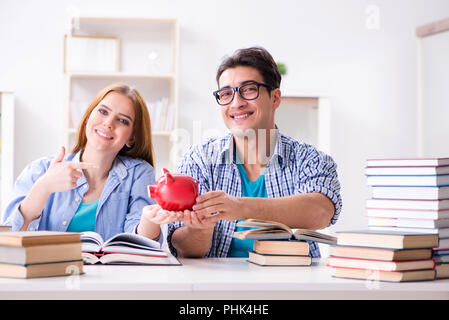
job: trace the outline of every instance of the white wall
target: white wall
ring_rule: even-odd
[[[449,147],[448,135],[449,131],[448,121],[449,117],[449,91],[448,87],[449,81],[449,32],[444,32],[422,38],[421,42],[422,62],[422,107],[423,111],[422,124],[422,148],[421,153],[424,157],[429,156],[447,156]]]
[[[365,226],[364,203],[369,194],[363,174],[364,160],[370,157],[416,156],[416,95],[417,85],[415,28],[420,25],[447,17],[449,13],[449,2],[445,0],[322,0],[318,1],[292,0],[271,1],[265,0],[246,0],[212,1],[208,0],[86,1],[51,0],[31,1],[1,0],[0,5],[0,89],[14,90],[16,97],[16,175],[33,159],[56,152],[63,141],[64,78],[62,71],[62,43],[68,13],[78,9],[80,14],[116,14],[178,17],[180,24],[180,126],[192,131],[192,121],[200,121],[203,129],[222,128],[220,114],[211,94],[215,87],[215,71],[223,56],[232,53],[235,49],[252,45],[261,45],[267,48],[275,58],[288,64],[289,73],[284,81],[283,89],[295,93],[325,94],[331,98],[333,113],[331,154],[339,165],[344,207],[340,220],[334,229],[356,228]]]

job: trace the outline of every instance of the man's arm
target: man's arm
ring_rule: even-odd
[[[209,251],[211,246],[215,223],[211,223],[206,225],[203,225],[198,218],[195,212],[189,211],[190,212],[184,215],[184,222],[187,219],[196,220],[196,222],[191,222],[189,226],[185,225],[176,229],[172,234],[171,243],[176,248],[178,255],[185,257],[197,258],[204,257]]]
[[[212,191],[198,197],[197,203],[193,208],[200,217],[204,217],[204,223],[212,223],[220,219],[232,220],[253,218],[258,219],[281,222],[293,228],[298,228],[311,229],[315,230],[324,228],[329,225],[335,210],[332,201],[324,195],[316,192],[300,194],[277,198],[253,198],[249,197],[241,198],[231,196],[221,191]],[[219,214],[211,215],[216,212]]]
[[[305,156],[299,151],[295,154],[296,160],[292,162],[296,165],[297,175],[292,176],[296,192],[288,196],[280,196],[272,198],[240,198],[231,196],[221,191],[214,191],[206,193],[198,197],[197,203],[193,208],[200,216],[207,217],[206,222],[216,221],[220,219],[232,220],[252,218],[281,222],[293,228],[315,229],[315,230],[324,228],[335,222],[339,215],[341,208],[340,185],[338,179],[335,163],[331,157],[310,146]],[[219,214],[212,216],[215,211]]]
[[[278,198],[252,198],[248,197],[242,198],[230,196],[222,191],[212,191],[199,196],[193,211],[184,211],[184,226],[178,228],[172,233],[171,243],[176,248],[178,255],[185,257],[204,257],[210,250],[216,221],[220,219],[232,220],[253,218],[258,219],[281,222],[293,228],[300,228],[317,230],[328,226],[334,213],[334,206],[331,200],[322,194],[316,193],[299,194]]]
[[[212,191],[199,196],[193,211],[184,211],[184,226],[177,228],[172,235],[171,242],[180,256],[189,257],[204,257],[209,251],[211,246],[215,223],[220,219],[233,220],[253,218],[258,219],[281,222],[293,228],[300,228],[317,230],[328,226],[334,213],[334,206],[331,200],[319,193],[300,194],[278,198],[253,198],[249,197],[241,198],[231,196],[222,191]]]

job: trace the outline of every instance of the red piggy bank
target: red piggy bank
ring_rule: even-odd
[[[198,181],[188,175],[182,174],[171,174],[168,170],[164,168],[164,175],[160,177],[156,184],[157,185],[149,185],[148,188],[149,197],[154,199],[159,204],[161,208],[170,211],[182,211],[186,209],[192,209],[192,207],[195,203],[198,195]]]

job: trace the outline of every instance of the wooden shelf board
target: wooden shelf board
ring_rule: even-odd
[[[283,96],[281,102],[281,107],[309,107],[318,108],[319,102],[319,98],[315,97],[308,97],[288,96]]]
[[[100,23],[109,22],[117,22],[121,23],[125,22],[138,23],[142,23],[146,22],[151,23],[170,23],[174,24],[177,22],[176,18],[160,17],[148,17],[128,16],[130,17],[123,16],[117,17],[119,16],[80,16],[76,18],[78,18],[80,22],[102,22]]]
[[[151,74],[137,73],[115,72],[68,72],[67,75],[72,78],[131,78],[154,79],[160,79],[173,80],[175,79],[175,75],[171,73]]]

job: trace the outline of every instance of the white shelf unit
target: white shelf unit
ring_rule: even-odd
[[[314,145],[320,150],[329,154],[331,151],[330,135],[331,129],[331,107],[330,98],[322,96],[301,94],[283,94],[281,104],[275,114],[276,118],[276,122],[281,132],[298,140]]]
[[[169,131],[164,128],[158,128],[155,118],[152,118],[152,135],[155,154],[156,180],[162,173],[162,168],[175,169],[177,160],[173,156],[179,154],[173,149],[177,147],[170,138],[178,126],[178,70],[179,30],[178,21],[172,18],[112,17],[99,17],[83,16],[74,18],[71,31],[71,35],[108,36],[118,37],[120,46],[119,51],[119,72],[84,72],[66,71],[66,93],[65,142],[66,147],[69,151],[73,148],[76,138],[77,127],[84,111],[97,93],[107,85],[118,82],[125,83],[137,89],[142,94],[150,110],[155,102],[167,99],[170,110],[173,124]]]
[[[0,169],[0,183],[1,189],[0,200],[1,208],[0,219],[1,219],[12,190],[14,183],[14,121],[15,117],[14,102],[14,96],[12,92],[0,92],[0,164],[1,162]]]
[[[447,54],[449,54],[449,18],[445,18],[416,28],[417,44],[417,68],[418,72],[417,109],[417,148],[419,157],[447,157],[449,153],[448,149],[449,145],[447,138],[449,132],[447,122],[449,111],[448,105],[449,101],[449,92],[447,89],[447,84],[449,80],[449,64],[447,58]]]

